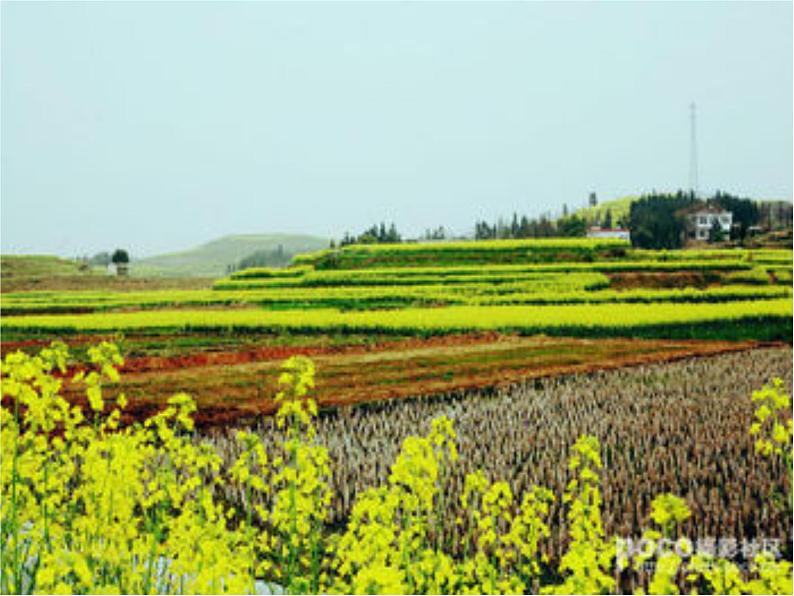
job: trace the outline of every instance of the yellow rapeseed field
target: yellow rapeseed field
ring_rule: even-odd
[[[189,395],[175,394],[163,411],[143,422],[121,429],[118,422],[127,398],[106,395],[102,385],[119,380],[117,369],[123,362],[116,345],[103,342],[87,351],[93,367],[71,379],[85,386],[88,411],[64,401],[56,371],[64,372],[69,352],[64,344],[54,343],[35,356],[16,351],[2,361],[2,543],[0,587],[6,593],[253,593],[265,582],[291,593],[544,593],[593,594],[617,591],[620,570],[655,563],[646,588],[654,593],[677,593],[679,588],[716,593],[792,593],[792,564],[760,551],[744,573],[732,561],[696,554],[683,561],[692,544],[677,535],[677,527],[691,515],[686,503],[674,495],[660,494],[651,504],[645,537],[649,544],[676,544],[675,550],[629,554],[620,541],[605,534],[601,521],[600,477],[603,472],[599,441],[584,435],[573,446],[566,492],[559,497],[541,486],[516,496],[505,481],[491,481],[482,469],[467,475],[460,504],[472,522],[462,557],[453,557],[435,529],[445,514],[445,478],[458,459],[455,426],[444,416],[434,420],[430,434],[406,438],[385,485],[359,494],[346,527],[335,531],[327,526],[331,465],[327,451],[315,439],[314,364],[305,357],[289,358],[280,377],[278,424],[287,431],[283,445],[269,454],[257,434],[239,431],[240,456],[226,469],[210,444],[194,440],[192,413],[196,408]],[[752,396],[758,407],[751,431],[760,456],[791,460],[790,398],[777,382]],[[569,546],[556,571],[540,555],[539,545],[548,535],[548,505],[557,497],[566,503]],[[240,509],[233,508],[215,498],[214,485],[236,485],[247,497]]]

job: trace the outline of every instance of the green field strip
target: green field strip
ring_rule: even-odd
[[[411,308],[391,311],[356,311],[344,312],[330,309],[269,311],[261,310],[199,310],[147,311],[74,315],[44,315],[2,317],[2,329],[50,332],[98,332],[157,329],[162,330],[280,330],[300,332],[368,331],[426,333],[430,334],[472,330],[511,330],[524,332],[581,335],[647,334],[662,337],[687,329],[706,328],[716,326],[747,325],[780,328],[780,333],[785,339],[785,330],[791,328],[792,306],[789,298],[763,301],[743,301],[720,304],[630,304],[616,310],[612,304],[535,306],[456,306],[434,309]]]

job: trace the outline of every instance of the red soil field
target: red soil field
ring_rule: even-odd
[[[200,427],[247,423],[259,416],[273,414],[280,363],[289,356],[299,354],[311,357],[316,362],[317,374],[315,396],[322,409],[366,402],[442,394],[510,385],[531,379],[688,358],[760,347],[759,342],[728,342],[667,340],[546,338],[493,334],[483,334],[391,341],[372,345],[292,346],[261,346],[250,349],[187,353],[183,355],[130,358],[121,369],[122,382],[106,388],[106,400],[123,391],[129,402],[123,421],[140,420],[160,410],[169,396],[184,390],[197,400],[196,423]],[[75,403],[85,403],[81,388],[67,384],[66,396]]]

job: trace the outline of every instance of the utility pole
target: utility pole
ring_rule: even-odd
[[[697,147],[696,124],[696,105],[693,101],[690,105],[690,160],[689,183],[690,191],[696,198],[699,190],[698,185],[698,162]]]

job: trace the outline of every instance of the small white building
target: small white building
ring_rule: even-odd
[[[732,212],[713,205],[707,205],[696,209],[686,215],[687,221],[687,231],[690,239],[705,241],[709,239],[711,231],[714,227],[715,223],[719,225],[721,231],[725,234],[729,234],[733,223],[732,218]]]
[[[612,238],[621,239],[629,241],[630,239],[630,231],[622,228],[604,228],[596,226],[588,228],[587,235],[588,238]]]
[[[123,277],[129,275],[129,263],[110,263],[107,267],[107,272],[111,275],[121,276]]]

